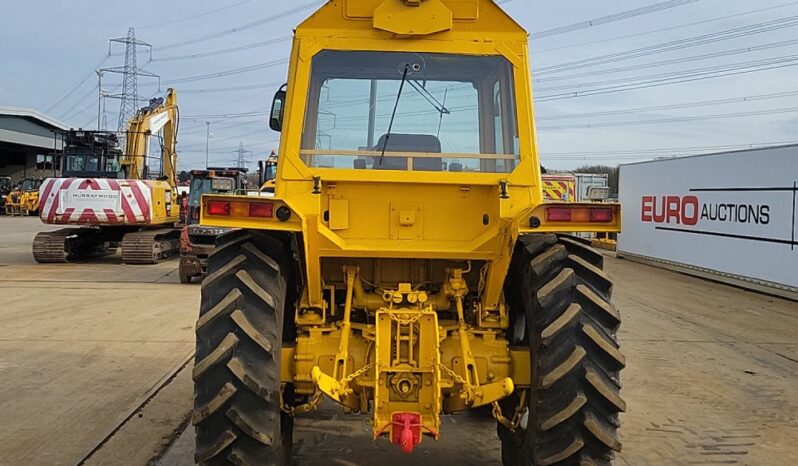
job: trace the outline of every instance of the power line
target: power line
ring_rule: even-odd
[[[277,38],[230,48],[222,50],[177,56],[158,58],[157,57],[152,59],[153,62],[174,61],[200,58],[249,50],[292,40],[291,35]]]
[[[708,71],[704,70],[689,70],[684,72],[656,75],[640,78],[636,81],[631,81],[617,85],[585,90],[583,91],[576,89],[582,85],[575,86],[573,91],[536,97],[536,102],[543,102],[631,91],[704,80],[785,68],[798,65],[798,56],[780,58],[766,66],[762,64],[737,66],[724,69]],[[603,83],[592,83],[589,85],[597,85]],[[615,80],[604,83],[618,82]],[[545,92],[545,89],[538,92]]]
[[[629,10],[614,14],[551,29],[533,33],[529,36],[533,39],[538,39],[566,33],[588,28],[607,24],[657,12],[668,9],[695,3],[700,0],[670,0],[643,7]]]
[[[98,86],[96,85],[85,95],[62,116],[58,119],[65,121],[75,118],[92,109],[96,109],[97,101],[91,101],[85,106],[77,110],[73,111],[75,109],[83,102],[90,97],[98,95]],[[109,89],[102,91],[106,97],[110,94],[122,88],[122,84],[117,84]],[[118,116],[119,112],[105,111],[104,114],[114,114]],[[96,114],[94,118],[92,121],[96,121]],[[140,102],[143,99],[139,98]]]
[[[735,39],[754,34],[759,34],[786,28],[798,26],[798,16],[790,16],[788,17],[740,27],[662,43],[616,53],[562,63],[538,68],[535,74],[540,75],[548,73],[559,73],[566,71],[611,63],[643,57],[659,53],[670,52],[726,40]]]
[[[547,121],[578,118],[593,117],[615,116],[656,111],[671,110],[740,103],[798,96],[798,91],[785,92],[721,99],[657,106],[608,111],[576,114],[567,114],[536,118],[537,121]]]
[[[628,126],[639,126],[659,124],[677,123],[697,121],[712,119],[722,119],[742,117],[772,115],[798,112],[798,107],[785,108],[756,111],[697,116],[669,118],[649,120],[637,120],[617,122],[600,123],[580,125],[545,126],[536,128],[540,131],[549,131],[569,129],[595,129]]]
[[[223,138],[214,138],[214,142],[224,142],[233,140],[237,140],[245,137],[263,133],[268,135],[268,129],[264,127],[257,130],[231,136]],[[205,142],[200,143],[190,144],[180,146],[184,149],[196,147],[205,147]]]
[[[206,41],[227,35],[236,33],[262,25],[274,22],[297,13],[321,6],[326,1],[313,1],[288,10],[229,29],[188,40],[162,46],[155,49],[157,51],[167,50]]]
[[[227,6],[217,8],[212,10],[186,17],[159,23],[142,26],[139,27],[139,29],[144,29],[155,28],[187,21],[198,18],[206,16],[229,9],[251,2],[253,0],[244,0],[232,4]]]
[[[626,60],[666,52],[742,37],[792,27],[798,26],[798,15],[750,25],[677,40],[652,45],[627,51],[603,55],[590,58],[571,61],[545,67],[538,68],[534,74],[541,75],[548,73],[555,73]]]
[[[64,112],[60,114],[59,119],[63,120],[67,118],[67,116],[73,116],[73,111],[87,99],[93,95],[97,95],[98,91],[98,86],[96,83],[93,87],[74,104],[68,109]],[[75,116],[85,111],[85,107],[84,109],[74,114]],[[89,104],[94,106],[94,101]],[[91,73],[94,74],[94,72]]]
[[[795,1],[770,7],[751,10],[731,15],[723,16],[695,22],[635,33],[623,35],[605,39],[563,46],[554,47],[545,49],[535,50],[533,55],[585,46],[594,46],[598,44],[648,35],[701,25],[751,15],[782,8],[797,5],[798,1]]]
[[[669,85],[770,70],[798,65],[798,55],[789,55],[762,60],[749,61],[712,67],[687,70],[596,82],[576,84],[537,89],[535,102],[543,102],[634,90],[651,88]],[[337,102],[327,108],[341,108],[368,102],[367,98],[354,100]],[[455,110],[469,110],[476,106],[455,107]],[[550,95],[540,95],[546,92],[558,92]],[[391,97],[386,94],[380,100],[384,100]]]
[[[558,86],[536,88],[537,101],[542,102],[641,89],[701,80],[775,69],[792,66],[798,55],[788,55],[761,60],[752,60],[706,68],[702,68],[622,78],[595,82],[570,84]],[[554,81],[572,79],[577,77],[598,75],[661,66],[753,51],[758,51],[795,44],[798,40],[786,41],[734,50],[645,64],[634,67],[617,68],[576,75],[564,76],[553,78],[537,78],[541,81]],[[367,99],[354,99],[350,101],[337,102],[329,108],[341,108],[367,102]],[[382,94],[378,100],[393,99],[390,94]],[[556,93],[548,95],[540,95],[543,93]],[[465,89],[469,86],[464,86],[460,89]]]
[[[95,76],[95,70],[104,64],[108,59],[111,55],[105,55],[100,61],[92,70],[64,95],[57,101],[45,110],[45,114],[51,112],[67,99],[92,77]]]
[[[606,151],[556,152],[550,152],[546,153],[546,157],[551,156],[577,156],[600,155],[622,155],[653,154],[687,152],[723,151],[737,149],[747,149],[765,146],[780,146],[785,145],[798,144],[798,141],[781,141],[777,142],[754,143],[725,145],[666,148],[646,149],[630,149]]]
[[[185,77],[167,80],[169,84],[173,84],[198,81],[222,77],[234,75],[282,65],[288,63],[289,59],[279,59],[267,62],[229,70],[226,71],[194,76]]]
[[[798,39],[784,41],[723,51],[685,57],[642,64],[606,69],[590,71],[576,74],[561,76],[538,78],[533,79],[536,82],[550,82],[567,80],[606,74],[611,74],[629,71],[635,71],[647,68],[652,68],[695,61],[704,60],[760,51],[788,46],[798,44]]]
[[[196,94],[213,93],[232,92],[268,88],[282,85],[284,81],[276,82],[259,84],[236,86],[217,88],[195,89],[181,89],[180,94]]]
[[[798,96],[798,91],[781,92],[712,100],[689,102],[678,104],[656,106],[586,113],[570,113],[561,115],[543,116],[536,117],[536,122],[591,117],[614,116],[657,111],[713,106],[738,103],[743,103]],[[421,111],[398,113],[397,116],[405,117],[438,114],[438,110],[425,110]],[[464,111],[478,109],[478,104],[459,107],[449,107],[448,109],[452,114]],[[359,116],[340,117],[336,118],[336,122],[363,121],[369,116]],[[389,113],[376,115],[379,119],[391,116]]]
[[[738,62],[693,69],[664,72],[653,74],[638,76],[618,78],[608,80],[559,85],[559,86],[538,87],[537,92],[551,92],[565,90],[626,83],[633,84],[638,81],[657,80],[663,80],[677,78],[686,75],[699,75],[710,74],[714,72],[722,72],[761,66],[790,62],[798,59],[798,55],[785,55],[765,59],[753,60],[749,60]]]

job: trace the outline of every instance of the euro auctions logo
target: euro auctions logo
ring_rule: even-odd
[[[716,202],[702,203],[698,197],[694,195],[681,196],[671,195],[659,196],[650,195],[642,196],[641,209],[641,220],[647,223],[681,225],[693,226],[698,225],[699,221],[760,225],[768,225],[771,220],[771,205],[762,203]]]

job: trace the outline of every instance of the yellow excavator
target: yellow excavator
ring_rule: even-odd
[[[387,438],[404,452],[442,435],[442,416],[487,406],[497,421],[484,436],[499,436],[504,466],[610,466],[614,452],[621,450],[618,413],[625,410],[618,378],[625,362],[617,337],[621,317],[610,301],[614,282],[602,269],[604,257],[571,232],[618,232],[622,213],[617,203],[545,203],[535,131],[527,33],[492,0],[331,0],[295,29],[287,86],[275,95],[269,125],[281,134],[274,197],[203,195],[200,224],[232,230],[218,238],[203,284],[200,313],[196,326],[195,393],[196,462],[206,465],[291,465],[293,419],[317,408],[323,399],[333,400],[344,413],[367,415],[374,438]]]
[[[176,174],[177,154],[176,150],[179,116],[176,92],[170,88],[164,97],[153,99],[130,120],[125,135],[125,150],[120,150],[116,134],[102,131],[71,130],[64,135],[65,147],[62,159],[62,177],[46,179],[40,190],[40,218],[46,224],[73,226],[59,230],[39,233],[34,239],[33,254],[36,261],[42,263],[64,262],[106,255],[121,247],[123,263],[148,265],[179,253],[179,205]],[[159,173],[153,174],[151,168],[150,142],[155,136],[161,148]]]

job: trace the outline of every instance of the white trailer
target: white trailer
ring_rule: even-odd
[[[618,240],[618,256],[794,299],[798,298],[798,145],[776,147],[687,157],[622,165],[620,169],[620,199],[624,209],[621,233]]]

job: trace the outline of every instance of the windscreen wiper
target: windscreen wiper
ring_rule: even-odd
[[[438,111],[440,115],[450,115],[451,111],[445,107],[445,103],[440,102],[423,86],[417,81],[408,81],[408,83]]]
[[[390,121],[387,133],[381,150],[381,154],[378,165],[381,166],[383,161],[388,144],[391,134],[398,106],[403,90],[404,85],[407,80],[408,73],[410,69],[410,65],[409,63],[404,66],[402,77],[394,107]]]

